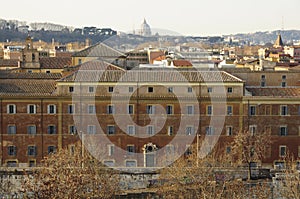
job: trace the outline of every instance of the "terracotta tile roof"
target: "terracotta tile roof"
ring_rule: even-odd
[[[103,43],[98,43],[83,50],[75,53],[74,52],[73,57],[95,57],[108,58],[112,58],[125,57],[126,55],[114,49]]]
[[[56,82],[53,80],[46,80],[42,79],[38,80],[26,79],[0,79],[0,95],[3,96],[48,96],[53,94],[56,88]]]
[[[18,67],[18,61],[20,60],[12,59],[0,59],[0,67]]]
[[[212,71],[180,70],[173,70],[153,69],[149,70],[147,69],[143,70],[143,69],[127,71],[120,69],[116,70],[114,66],[111,68],[105,68],[104,70],[100,70],[97,68],[88,67],[82,70],[81,69],[63,78],[59,81],[71,82],[75,81],[92,82],[98,81],[101,82],[198,82],[241,82],[243,81],[225,72]],[[105,67],[105,63],[99,64],[100,66],[104,64]]]
[[[42,58],[40,59],[40,63],[41,69],[62,69],[66,66],[71,66],[72,64],[72,58],[70,57],[49,57],[47,58]]]
[[[252,93],[253,96],[268,96],[273,97],[271,96],[282,97],[300,97],[300,88],[247,88],[248,91]]]
[[[47,79],[54,80],[62,78],[62,75],[59,73],[22,73],[14,72],[0,71],[0,79],[34,79]]]
[[[149,58],[150,62],[150,64],[153,64],[153,60],[154,60],[159,57],[162,56],[163,56],[166,54],[162,51],[153,51],[155,52],[150,52]]]
[[[186,66],[191,67],[194,66],[187,60],[173,60],[173,65],[177,67],[188,67]]]

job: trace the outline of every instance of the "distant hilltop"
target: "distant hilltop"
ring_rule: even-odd
[[[36,40],[42,40],[47,42],[51,42],[53,38],[62,43],[74,42],[75,41],[83,41],[87,38],[91,39],[93,43],[105,40],[111,36],[117,35],[117,30],[113,30],[110,28],[84,27],[80,28],[45,22],[41,23],[36,22],[32,23],[28,23],[24,21],[0,19],[0,42],[13,41],[21,41],[29,34]],[[157,37],[164,35],[167,35],[180,38],[179,41],[183,38],[199,41],[209,41],[210,43],[227,42],[237,46],[242,45],[266,45],[274,43],[279,33],[281,34],[285,44],[291,45],[292,44],[300,44],[300,30],[279,30],[250,33],[243,33],[219,36],[215,37],[214,35],[208,36],[202,35],[200,29],[198,36],[185,36],[168,30],[160,29],[151,29],[144,19],[142,28],[133,32],[133,34],[129,33],[124,33],[118,32],[122,35],[127,35],[139,40],[145,40],[146,42],[153,41],[157,41]]]

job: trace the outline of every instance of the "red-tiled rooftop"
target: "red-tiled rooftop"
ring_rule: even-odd
[[[179,67],[192,67],[193,65],[187,60],[174,60],[173,63],[174,66]]]
[[[0,59],[0,67],[18,67],[18,61],[20,60],[14,59]]]
[[[271,96],[282,97],[300,97],[300,88],[247,88],[248,91],[252,93],[253,96],[266,96],[273,97]]]
[[[62,69],[67,66],[71,66],[72,64],[72,58],[70,57],[48,57],[46,58],[42,58],[40,59],[40,63],[41,69]]]

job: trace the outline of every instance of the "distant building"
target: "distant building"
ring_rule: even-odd
[[[146,21],[146,19],[144,19],[143,23],[142,23],[140,31],[140,35],[147,37],[152,35],[150,26],[149,25]]]

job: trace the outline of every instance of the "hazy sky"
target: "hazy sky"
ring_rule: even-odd
[[[103,1],[99,0],[86,0],[82,1],[70,0],[50,0],[46,1],[36,0],[29,0],[25,1],[5,1],[1,2],[0,17],[6,19],[16,19],[31,22],[50,22],[77,27],[88,26],[95,26],[100,28],[107,27],[126,32],[132,31],[134,27],[137,30],[145,17],[151,28],[168,29],[186,35],[199,35],[203,36],[208,35],[218,35],[234,33],[245,33],[258,31],[277,30],[282,28],[282,17],[284,20],[284,29],[300,29],[300,0],[287,0],[283,1],[271,0],[187,0],[176,1],[152,0],[148,1],[142,0],[107,0]]]

